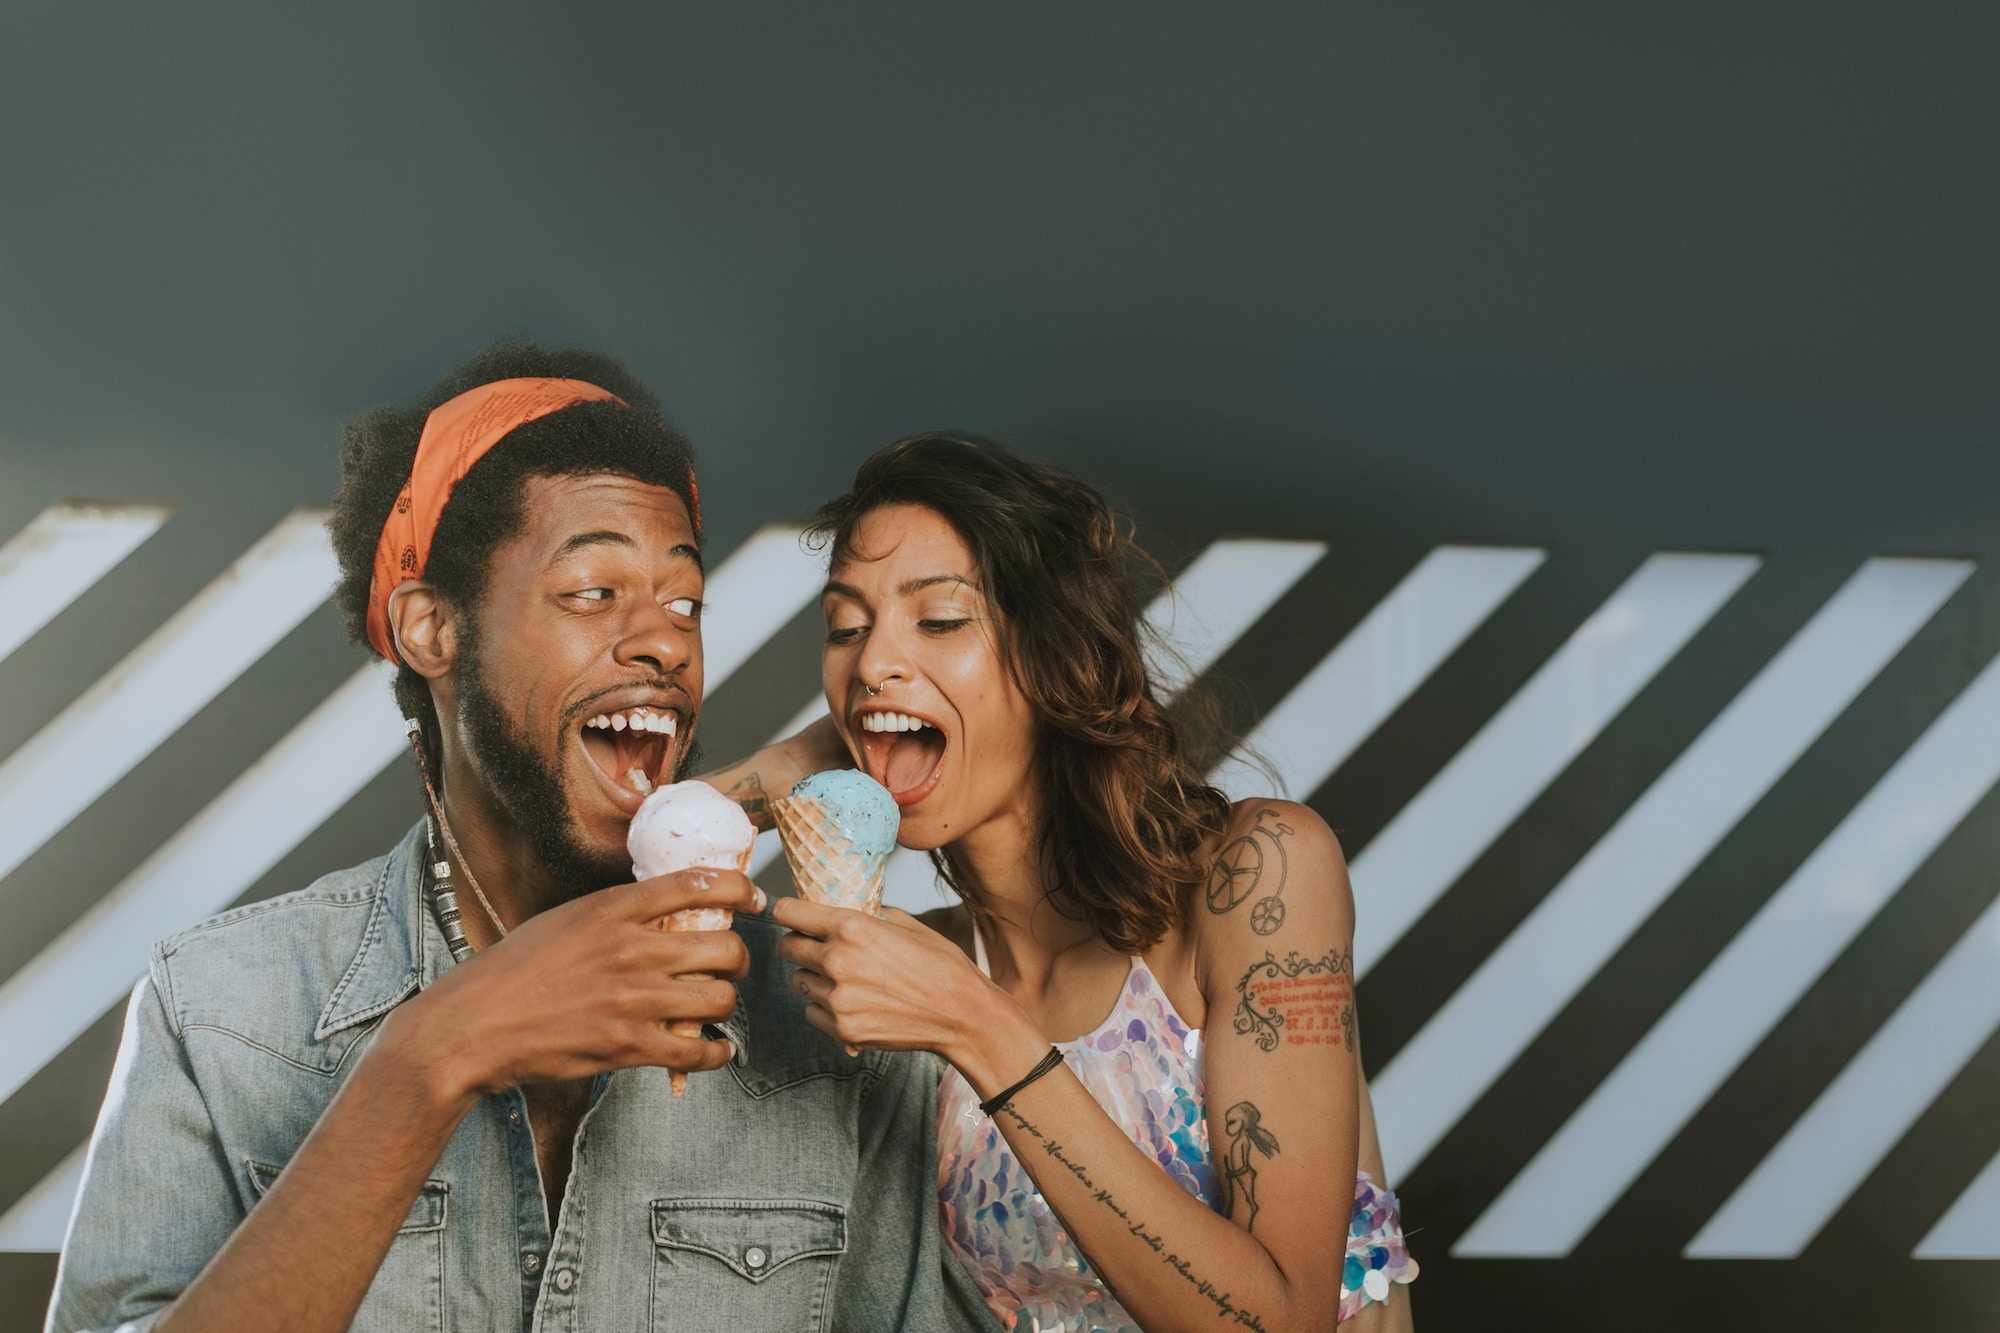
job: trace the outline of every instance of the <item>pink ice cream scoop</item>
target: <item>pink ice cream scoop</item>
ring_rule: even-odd
[[[704,782],[691,780],[656,788],[645,800],[629,825],[628,842],[635,879],[645,879],[697,867],[746,870],[757,830],[736,804]],[[734,914],[729,908],[693,908],[670,913],[659,923],[669,932],[731,929]],[[682,1021],[670,1026],[677,1036],[700,1037],[702,1025],[695,1021]],[[681,1096],[685,1090],[686,1072],[674,1071],[670,1080],[672,1096]]]

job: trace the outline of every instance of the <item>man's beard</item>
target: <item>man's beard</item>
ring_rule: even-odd
[[[579,840],[561,771],[517,735],[499,701],[485,681],[476,651],[460,655],[458,716],[465,741],[496,802],[529,843],[537,857],[567,899],[631,880],[631,862],[622,850],[607,857],[596,853]],[[676,758],[673,777],[678,782],[696,763],[700,748],[691,741]]]

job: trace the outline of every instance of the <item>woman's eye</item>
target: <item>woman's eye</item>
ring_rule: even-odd
[[[838,646],[849,644],[857,639],[865,627],[857,627],[830,628],[825,639],[828,644]]]
[[[970,623],[970,616],[950,619],[925,619],[918,622],[920,628],[929,633],[939,634],[948,633],[960,629]]]
[[[674,614],[689,618],[697,618],[702,608],[702,603],[699,599],[684,597],[672,600],[666,604],[667,609]]]

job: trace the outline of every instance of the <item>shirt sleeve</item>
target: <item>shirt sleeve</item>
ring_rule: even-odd
[[[136,1333],[149,1329],[217,1252],[244,1216],[240,1195],[177,1032],[161,996],[164,966],[158,961],[132,993],[108,1090],[87,1153],[76,1206],[62,1250],[46,1333],[83,1333],[97,1330]]]
[[[860,1161],[847,1227],[847,1245],[834,1295],[832,1327],[838,1333],[895,1329],[913,1333],[998,1333],[999,1328],[972,1281],[942,1237],[936,1189],[936,1071],[934,1058],[920,1051],[888,1055],[883,1074],[862,1106]]]

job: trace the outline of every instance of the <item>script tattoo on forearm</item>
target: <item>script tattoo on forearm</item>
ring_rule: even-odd
[[[1214,1307],[1218,1316],[1232,1319],[1237,1326],[1259,1333],[1267,1333],[1257,1315],[1234,1304],[1228,1292],[1218,1290],[1211,1282],[1196,1275],[1189,1260],[1168,1249],[1160,1236],[1151,1232],[1144,1220],[1134,1219],[1109,1191],[1098,1186],[1081,1165],[1066,1156],[1059,1142],[1047,1138],[1007,1102],[1000,1109],[1027,1135],[1034,1140],[1043,1154],[1063,1168],[1091,1193],[1092,1199],[1119,1219],[1130,1233],[1144,1243],[1197,1292]],[[1276,1145],[1273,1139],[1271,1151],[1275,1151]]]
[[[767,809],[767,796],[758,773],[752,772],[741,779],[724,794],[726,798],[738,804],[748,815],[757,816],[765,814]]]
[[[1286,909],[1281,896],[1287,879],[1288,861],[1283,839],[1295,831],[1273,810],[1261,809],[1251,830],[1227,845],[1212,866],[1206,888],[1207,909],[1215,915],[1227,914],[1269,884],[1269,893],[1257,897],[1251,908],[1250,924],[1258,935],[1273,935],[1284,923]]]
[[[1225,1214],[1233,1219],[1237,1216],[1239,1204],[1248,1205],[1243,1224],[1252,1232],[1259,1208],[1256,1196],[1257,1169],[1253,1155],[1260,1154],[1268,1158],[1279,1154],[1279,1145],[1274,1135],[1262,1125],[1260,1109],[1253,1103],[1244,1100],[1229,1108],[1224,1117],[1224,1131],[1229,1141],[1224,1160]]]
[[[1351,953],[1335,948],[1319,959],[1309,959],[1293,950],[1281,963],[1271,952],[1250,967],[1235,986],[1239,996],[1233,1023],[1236,1034],[1253,1035],[1260,1050],[1271,1052],[1282,1042],[1290,1046],[1333,1045],[1355,1050]]]

